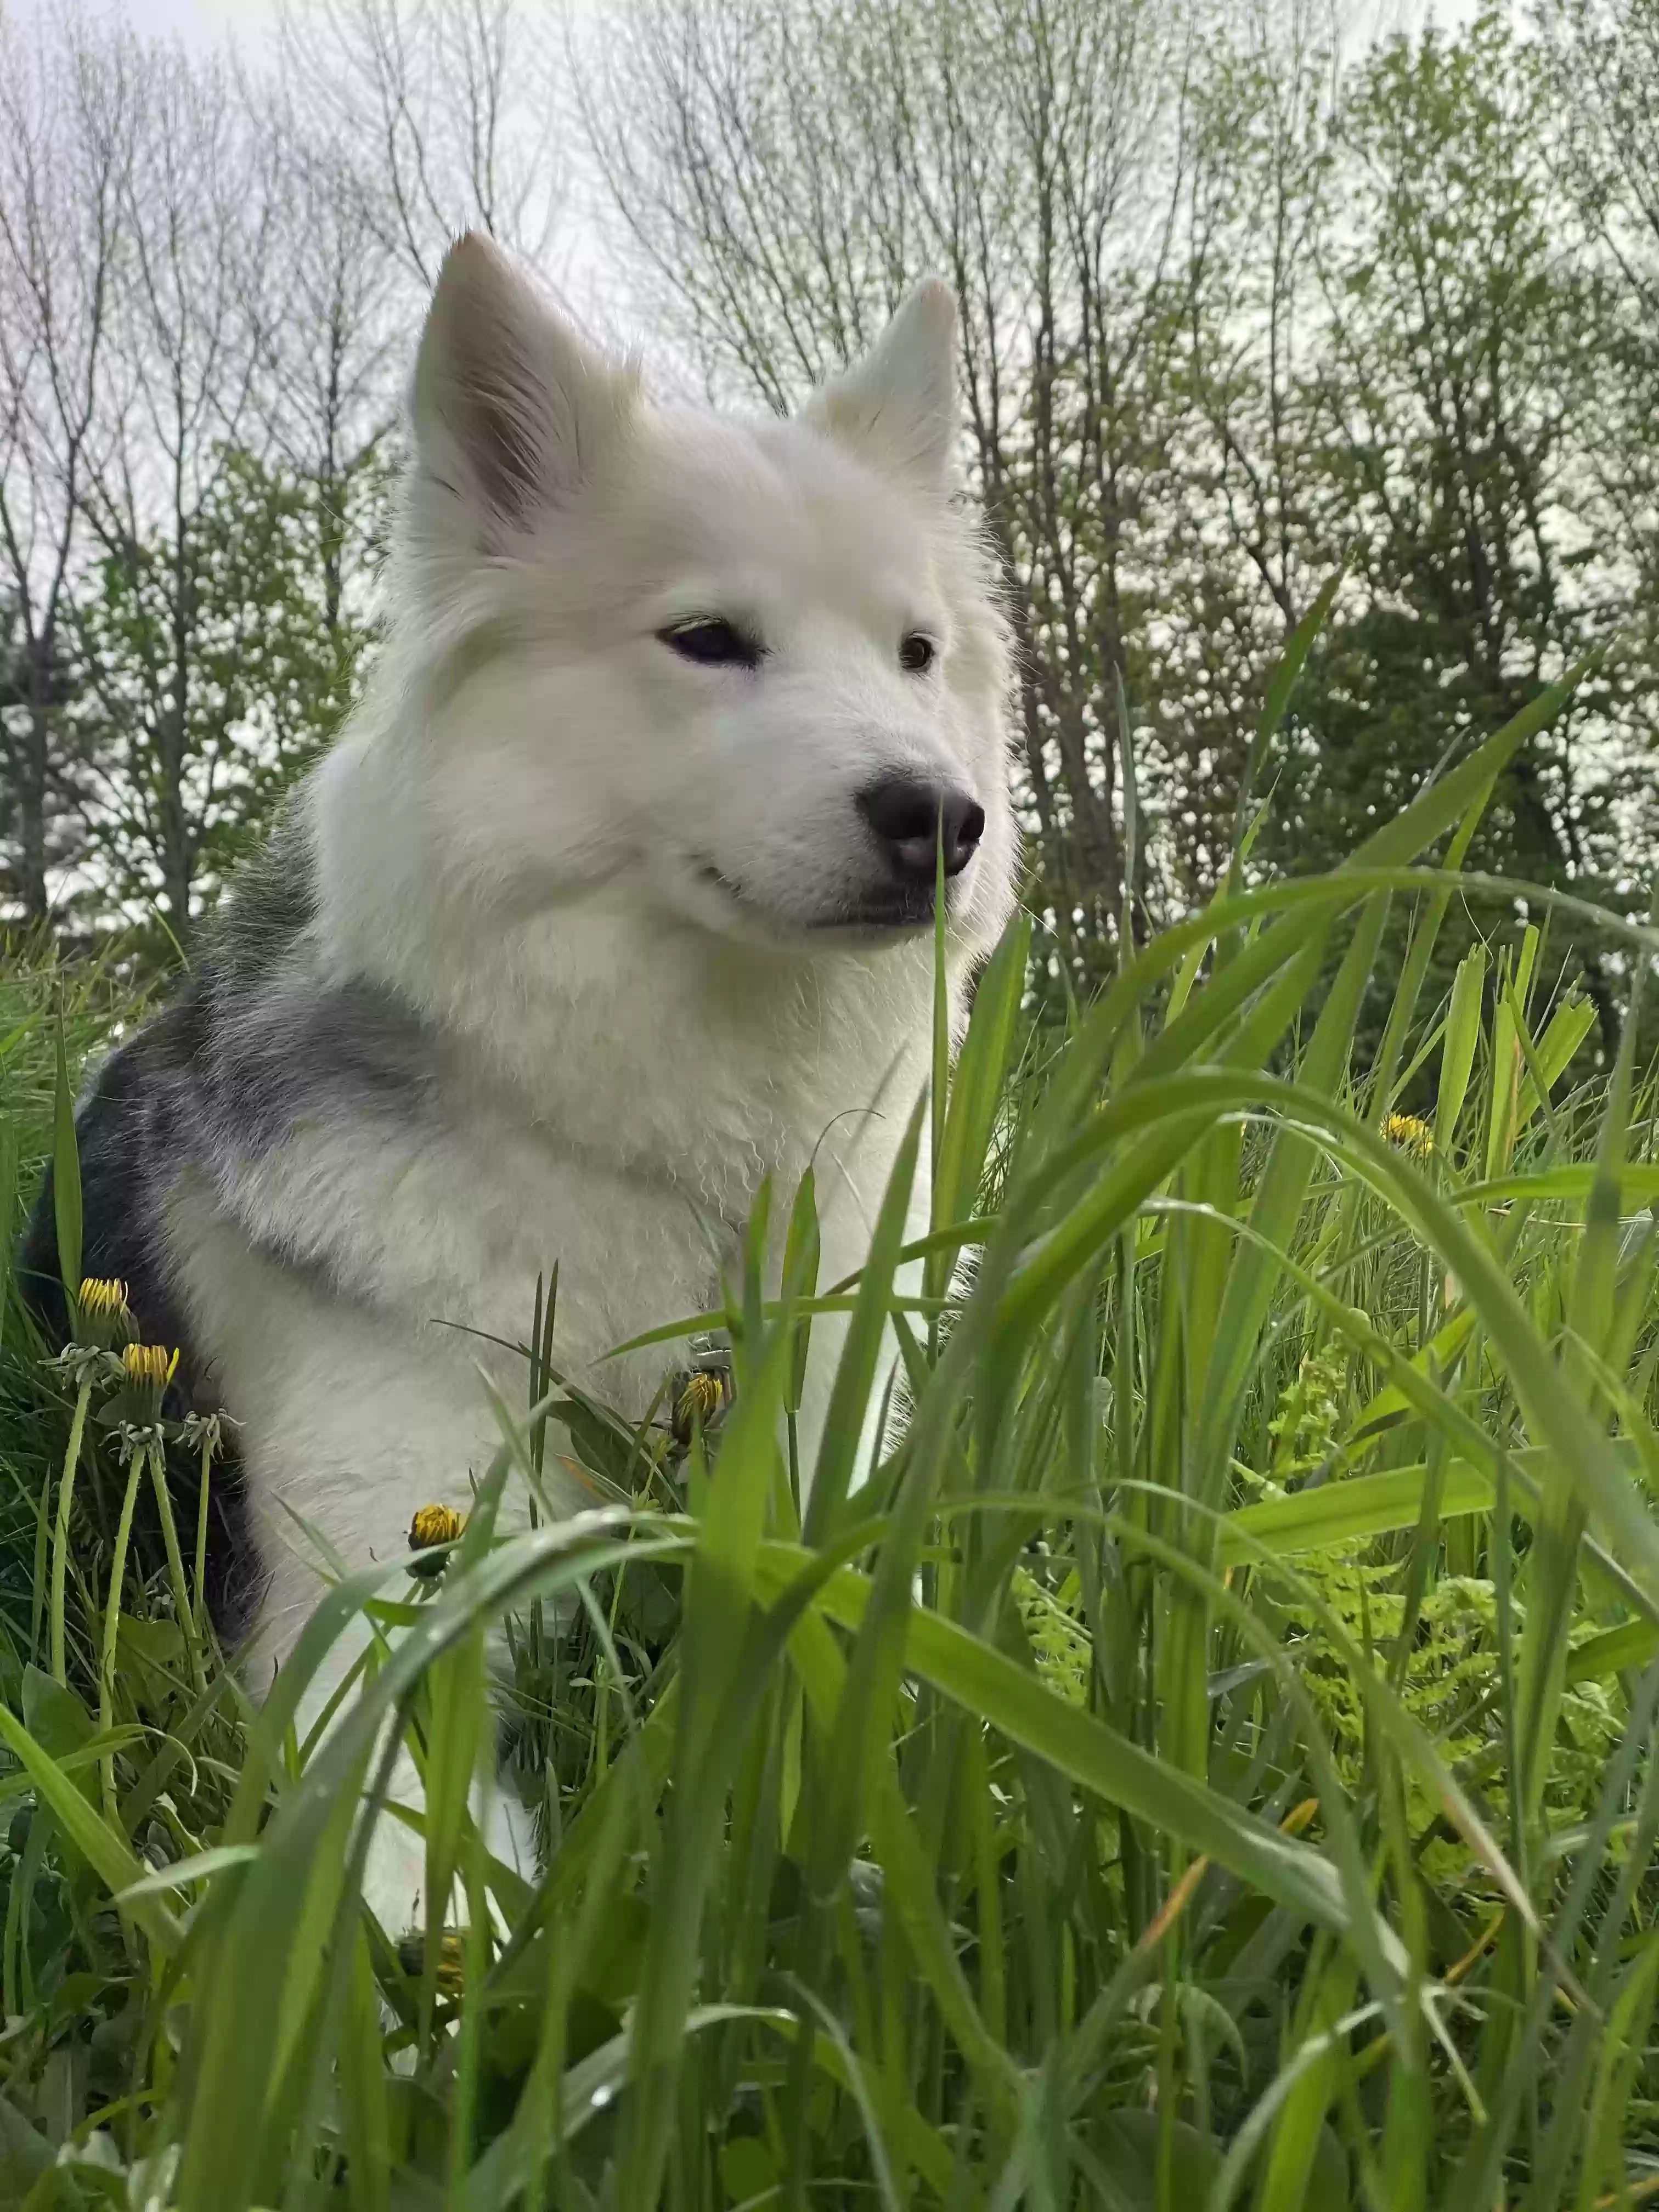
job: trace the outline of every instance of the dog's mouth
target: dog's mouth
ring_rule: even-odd
[[[786,915],[753,896],[711,862],[699,861],[694,868],[697,881],[720,894],[724,900],[745,917],[775,930],[781,928],[817,936],[849,935],[884,937],[932,927],[934,920],[934,896],[932,886],[893,889],[856,902],[847,902],[815,916]]]
[[[896,893],[842,908],[809,924],[817,933],[881,933],[905,932],[932,927],[934,919],[934,896],[932,888]]]

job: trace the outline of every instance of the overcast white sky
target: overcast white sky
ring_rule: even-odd
[[[248,31],[262,28],[275,18],[273,0],[128,0],[128,4],[93,9],[93,13],[118,15],[148,33],[178,33],[192,41],[216,39],[232,28]],[[9,0],[11,13],[21,19],[58,13],[54,0]]]
[[[276,0],[127,0],[109,9],[143,31],[179,34],[192,41],[216,40],[233,29],[245,34],[262,33],[275,19]],[[1449,27],[1474,16],[1480,0],[1357,0],[1348,11],[1357,22],[1369,13],[1380,30],[1387,30],[1431,18]],[[21,18],[56,12],[62,0],[8,0],[12,13]]]
[[[122,19],[144,34],[179,36],[189,46],[206,47],[234,35],[246,46],[255,46],[275,30],[280,0],[79,0],[90,15]],[[595,274],[603,257],[596,227],[580,212],[580,195],[576,193],[555,233],[544,273],[561,291],[567,305],[586,318],[597,333],[621,338],[626,324],[626,305],[611,298]],[[1346,41],[1419,26],[1431,21],[1449,29],[1474,17],[1483,0],[1336,0]],[[22,22],[58,15],[64,0],[0,0],[0,14]],[[534,0],[547,9],[580,10],[590,0]],[[580,157],[568,147],[562,154],[567,167]],[[624,321],[610,328],[620,307]]]

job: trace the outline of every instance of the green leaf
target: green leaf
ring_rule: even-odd
[[[122,1833],[99,1816],[78,1787],[14,1716],[0,1705],[0,1734],[27,1770],[64,1829],[112,1895],[132,1890],[145,1879],[148,1870],[133,1853]],[[176,1950],[183,1933],[173,1915],[153,1896],[139,1895],[132,1916],[163,1954]]]
[[[932,1229],[940,1232],[975,1208],[1000,1101],[1009,1071],[1029,957],[1031,922],[1022,914],[1003,935],[980,978],[968,1029],[952,1079],[942,1139],[935,1159]],[[927,1296],[942,1296],[946,1289],[956,1255],[947,1246],[929,1255],[923,1285]]]
[[[811,1300],[817,1290],[821,1253],[820,1226],[817,1205],[815,1170],[809,1164],[798,1185],[787,1234],[781,1279],[787,1297]],[[787,1402],[789,1411],[799,1412],[805,1386],[811,1332],[810,1314],[796,1322]]]
[[[0,2089],[0,2196],[8,2203],[21,2206],[29,2197],[34,2184],[54,2166],[56,2155],[53,2145],[21,2115],[4,2091]]]
[[[1218,1553],[1223,1565],[1245,1564],[1257,1556],[1258,1544],[1280,1556],[1360,1541],[1378,1534],[1415,1526],[1429,1470],[1425,1463],[1322,1483],[1283,1498],[1239,1507],[1225,1516]],[[1455,1459],[1445,1467],[1440,1517],[1490,1509],[1494,1491],[1488,1472]]]
[[[1271,743],[1283,724],[1298,677],[1327,619],[1343,577],[1340,568],[1329,576],[1292,630],[1268,684],[1237,800],[1232,844],[1235,855],[1242,854],[1246,808]]]
[[[833,1524],[848,1491],[878,1366],[917,1166],[927,1097],[918,1100],[900,1144],[878,1214],[830,1394],[804,1525],[809,1542],[821,1542]]]
[[[1103,1725],[951,1620],[917,1607],[905,1623],[904,1662],[921,1679],[1095,1795],[1245,1877],[1304,1920],[1342,1932],[1347,1926],[1346,1909],[1336,1876],[1321,1856]],[[843,1569],[826,1585],[818,1603],[826,1616],[851,1629],[863,1626],[871,1592],[866,1579]],[[799,1571],[800,1558],[791,1547],[768,1545],[762,1558],[763,1586],[781,1587],[783,1575]]]

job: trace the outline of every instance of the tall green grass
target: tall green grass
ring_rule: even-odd
[[[1659,2198],[1658,1887],[1659,1565],[1654,1091],[1631,1059],[1582,1082],[1587,1008],[1547,989],[1547,924],[1515,922],[1514,889],[1459,876],[1456,862],[1506,761],[1561,703],[1554,693],[1443,778],[1333,876],[1243,888],[1138,951],[1061,1038],[1024,1021],[1025,932],[1012,930],[981,981],[965,1045],[933,1102],[932,1234],[902,1244],[920,1113],[859,1282],[818,1284],[811,1191],[791,1194],[784,1297],[768,1299],[757,1257],[696,1330],[730,1334],[736,1392],[715,1428],[622,1430],[550,1379],[540,1314],[498,1456],[437,1577],[396,1559],[334,1588],[258,1714],[214,1651],[192,1673],[189,1609],[164,1561],[129,1568],[106,1727],[94,1720],[110,1552],[77,1518],[63,1681],[50,1672],[50,1607],[15,1614],[5,1738],[0,2200],[45,2206],[447,2208],[1012,2207],[1584,2212]],[[426,1769],[428,1895],[465,1888],[468,1925],[403,1946],[360,1902],[367,1812],[386,1773],[388,1722]],[[508,1775],[541,1820],[546,1867],[530,1885],[488,1856],[465,1806],[493,1728],[485,1628],[511,1616]],[[785,1438],[813,1318],[852,1311],[830,1426],[805,1503]],[[331,1734],[299,1744],[291,1721],[306,1678],[361,1609],[386,1632]],[[507,1485],[538,1486],[547,1451],[574,1452],[616,1503],[506,1539],[494,1522]],[[902,1333],[910,1407],[875,1480],[848,1480],[886,1317]],[[1408,947],[1374,1060],[1353,1056],[1386,922],[1408,917]],[[1452,899],[1490,917],[1443,1003],[1419,996]],[[63,1447],[68,1389],[39,1369],[31,1433]],[[1659,936],[1609,922],[1635,995]],[[125,1477],[94,1423],[89,1462],[117,1492]],[[895,1291],[903,1259],[925,1261],[921,1296]]]
[[[27,939],[0,950],[0,1624],[27,1624],[32,1608],[33,1541],[40,1498],[62,1451],[63,1437],[40,1419],[42,1381],[35,1347],[9,1294],[15,1234],[52,1144],[63,1074],[142,1018],[149,994],[118,957],[61,962],[50,946]],[[0,1673],[0,1695],[15,1680],[13,1669]],[[0,1670],[7,1670],[6,1647],[0,1642]]]

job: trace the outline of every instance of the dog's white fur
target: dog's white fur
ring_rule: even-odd
[[[442,1045],[429,1074],[446,1110],[397,1134],[327,1118],[243,1165],[234,1225],[199,1188],[178,1195],[189,1306],[240,1427],[256,1508],[285,1498],[354,1563],[399,1548],[415,1506],[441,1498],[462,1505],[498,1438],[477,1372],[481,1356],[518,1402],[524,1371],[446,1322],[514,1342],[527,1334],[537,1276],[559,1266],[557,1364],[624,1410],[640,1411],[665,1362],[603,1363],[613,1343],[709,1304],[764,1176],[787,1199],[816,1152],[826,1284],[860,1267],[900,1134],[927,1072],[933,933],[822,926],[856,905],[872,861],[854,794],[881,775],[910,769],[969,787],[988,817],[978,854],[951,887],[947,923],[952,1002],[1010,910],[1015,836],[1006,790],[1005,641],[976,533],[955,498],[954,306],[942,283],[914,291],[872,353],[789,420],[740,421],[647,402],[635,373],[602,360],[485,241],[467,238],[446,262],[420,349],[411,405],[415,457],[391,569],[391,631],[366,701],[301,797],[319,880],[311,962],[325,981],[381,985],[415,1009]],[[730,617],[765,641],[759,667],[690,665],[659,635],[692,616]],[[314,1575],[289,1548],[278,1564],[258,1634],[262,1654],[280,1660],[318,1594]],[[420,1885],[416,1856],[392,1838],[377,1870],[375,1902],[394,1921]],[[333,1287],[256,1255],[262,1224],[284,1248],[329,1252]],[[836,1333],[820,1328],[803,1430],[821,1418]],[[906,672],[899,642],[921,630],[939,647],[931,672]]]

